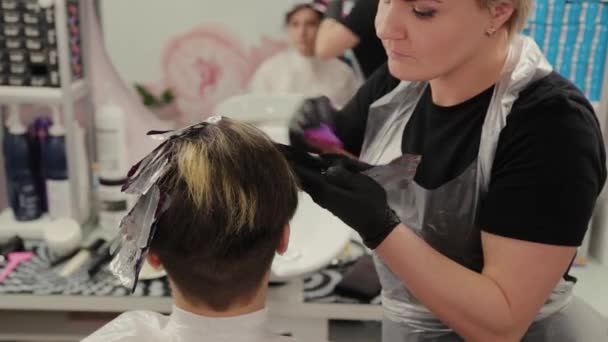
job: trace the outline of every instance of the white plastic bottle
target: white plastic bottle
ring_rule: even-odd
[[[95,122],[97,153],[99,165],[99,177],[108,180],[120,180],[125,178],[128,171],[127,146],[126,123],[126,117],[124,112],[120,107],[110,104],[106,104],[98,108],[95,114]]]
[[[66,152],[66,148],[65,129],[60,121],[58,106],[53,106],[53,124],[49,129],[49,135],[45,157],[46,161],[46,180],[48,209],[50,217],[54,219],[63,218],[71,218],[75,216],[72,210],[72,196],[68,172]]]
[[[130,195],[121,191],[122,186],[126,180],[111,180],[99,179],[99,227],[106,232],[108,237],[113,238],[118,233],[120,224],[124,216],[127,215],[130,208]]]
[[[76,125],[75,129],[77,145],[76,148],[76,153],[78,172],[79,203],[80,215],[80,222],[85,222],[91,213],[91,198],[90,163],[87,153],[86,146],[86,137],[85,130],[80,125]]]

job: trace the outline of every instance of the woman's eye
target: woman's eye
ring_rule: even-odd
[[[434,16],[436,12],[436,10],[432,9],[424,10],[418,9],[414,7],[412,10],[414,14],[418,17],[423,18],[430,18]]]

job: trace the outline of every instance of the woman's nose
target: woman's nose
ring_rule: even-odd
[[[405,13],[396,9],[393,1],[389,4],[382,4],[379,6],[375,21],[377,37],[383,40],[398,40],[407,38],[407,31],[405,23]]]

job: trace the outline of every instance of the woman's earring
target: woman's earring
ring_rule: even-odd
[[[486,35],[486,36],[490,37],[494,35],[496,31],[494,28],[490,28],[488,29],[487,29],[485,33]]]

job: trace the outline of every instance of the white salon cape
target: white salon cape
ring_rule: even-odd
[[[191,342],[195,341],[206,342],[216,341],[251,342],[263,341],[268,342],[281,342],[296,341],[292,338],[280,336],[271,332],[267,324],[267,311],[263,310],[250,314],[226,318],[213,318],[197,315],[180,309],[174,306],[170,316],[148,311],[134,311],[124,313],[82,341],[85,342]]]
[[[314,97],[323,95],[327,96],[335,107],[341,108],[351,99],[362,84],[362,81],[347,64],[337,59],[323,60],[313,57],[307,57],[302,55],[294,49],[289,49],[274,56],[263,63],[258,69],[250,82],[249,89],[251,93],[267,95],[298,94],[308,97]]]

